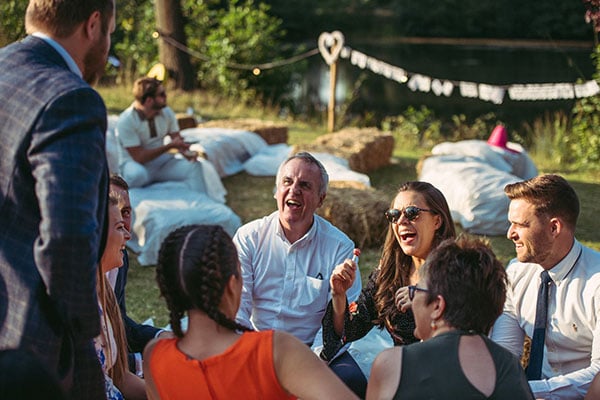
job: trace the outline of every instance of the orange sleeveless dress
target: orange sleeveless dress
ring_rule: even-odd
[[[273,363],[273,331],[264,331],[260,332],[244,332],[238,341],[224,352],[201,361],[189,358],[176,347],[177,339],[166,339],[158,341],[151,354],[150,371],[161,400],[178,399],[266,399],[296,399],[285,392],[278,380]]]

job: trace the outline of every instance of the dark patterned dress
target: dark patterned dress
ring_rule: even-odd
[[[331,300],[328,304],[327,309],[322,321],[323,329],[323,349],[320,357],[326,360],[331,360],[345,343],[351,342],[359,339],[363,337],[372,329],[375,324],[373,322],[378,316],[375,304],[374,297],[377,290],[376,283],[378,272],[378,268],[369,275],[369,280],[356,302],[357,304],[356,310],[351,315],[347,304],[345,315],[344,332],[341,338],[337,335],[333,327],[333,308]],[[415,322],[412,310],[408,310],[406,313],[398,312],[392,319],[393,330],[388,330],[393,340],[395,345],[410,344],[419,341],[414,336]]]

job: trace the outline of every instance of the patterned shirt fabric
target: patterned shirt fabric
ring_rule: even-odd
[[[118,354],[112,326],[109,320],[105,321],[104,315],[101,307],[99,307],[101,315],[100,319],[101,323],[101,329],[102,333],[94,339],[94,346],[104,374],[106,395],[108,400],[123,400],[123,396],[108,374],[108,371],[115,365],[117,354]],[[107,357],[107,351],[111,351],[111,358]],[[111,346],[107,346],[106,340],[108,340]],[[111,364],[108,365],[110,359]]]
[[[323,329],[323,349],[320,357],[326,360],[331,360],[345,343],[352,342],[362,338],[372,329],[374,325],[373,320],[379,317],[375,304],[374,297],[377,290],[376,282],[379,269],[376,269],[370,274],[368,283],[361,293],[353,308],[352,316],[347,306],[345,315],[344,328],[344,334],[340,338],[335,332],[333,325],[333,307],[331,302],[329,302],[325,315],[322,321]],[[410,344],[419,340],[414,336],[415,322],[412,310],[409,310],[405,313],[399,312],[395,313],[392,319],[393,330],[387,329],[396,345]]]

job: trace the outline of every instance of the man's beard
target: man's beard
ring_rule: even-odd
[[[154,102],[152,106],[153,110],[159,111],[166,107],[166,103],[159,104],[156,102]]]
[[[104,73],[108,57],[105,38],[99,38],[98,43],[91,47],[85,55],[83,60],[84,64],[83,79],[92,86],[95,85]]]

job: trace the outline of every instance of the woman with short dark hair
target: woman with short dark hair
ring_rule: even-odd
[[[416,324],[415,336],[423,341],[399,348],[385,350],[375,359],[367,391],[367,399],[404,399],[443,398],[456,399],[534,399],[520,362],[512,353],[490,340],[487,335],[495,320],[502,312],[506,295],[507,276],[504,268],[488,245],[481,240],[462,236],[457,239],[445,241],[431,252],[421,270],[419,282],[408,287]]]

